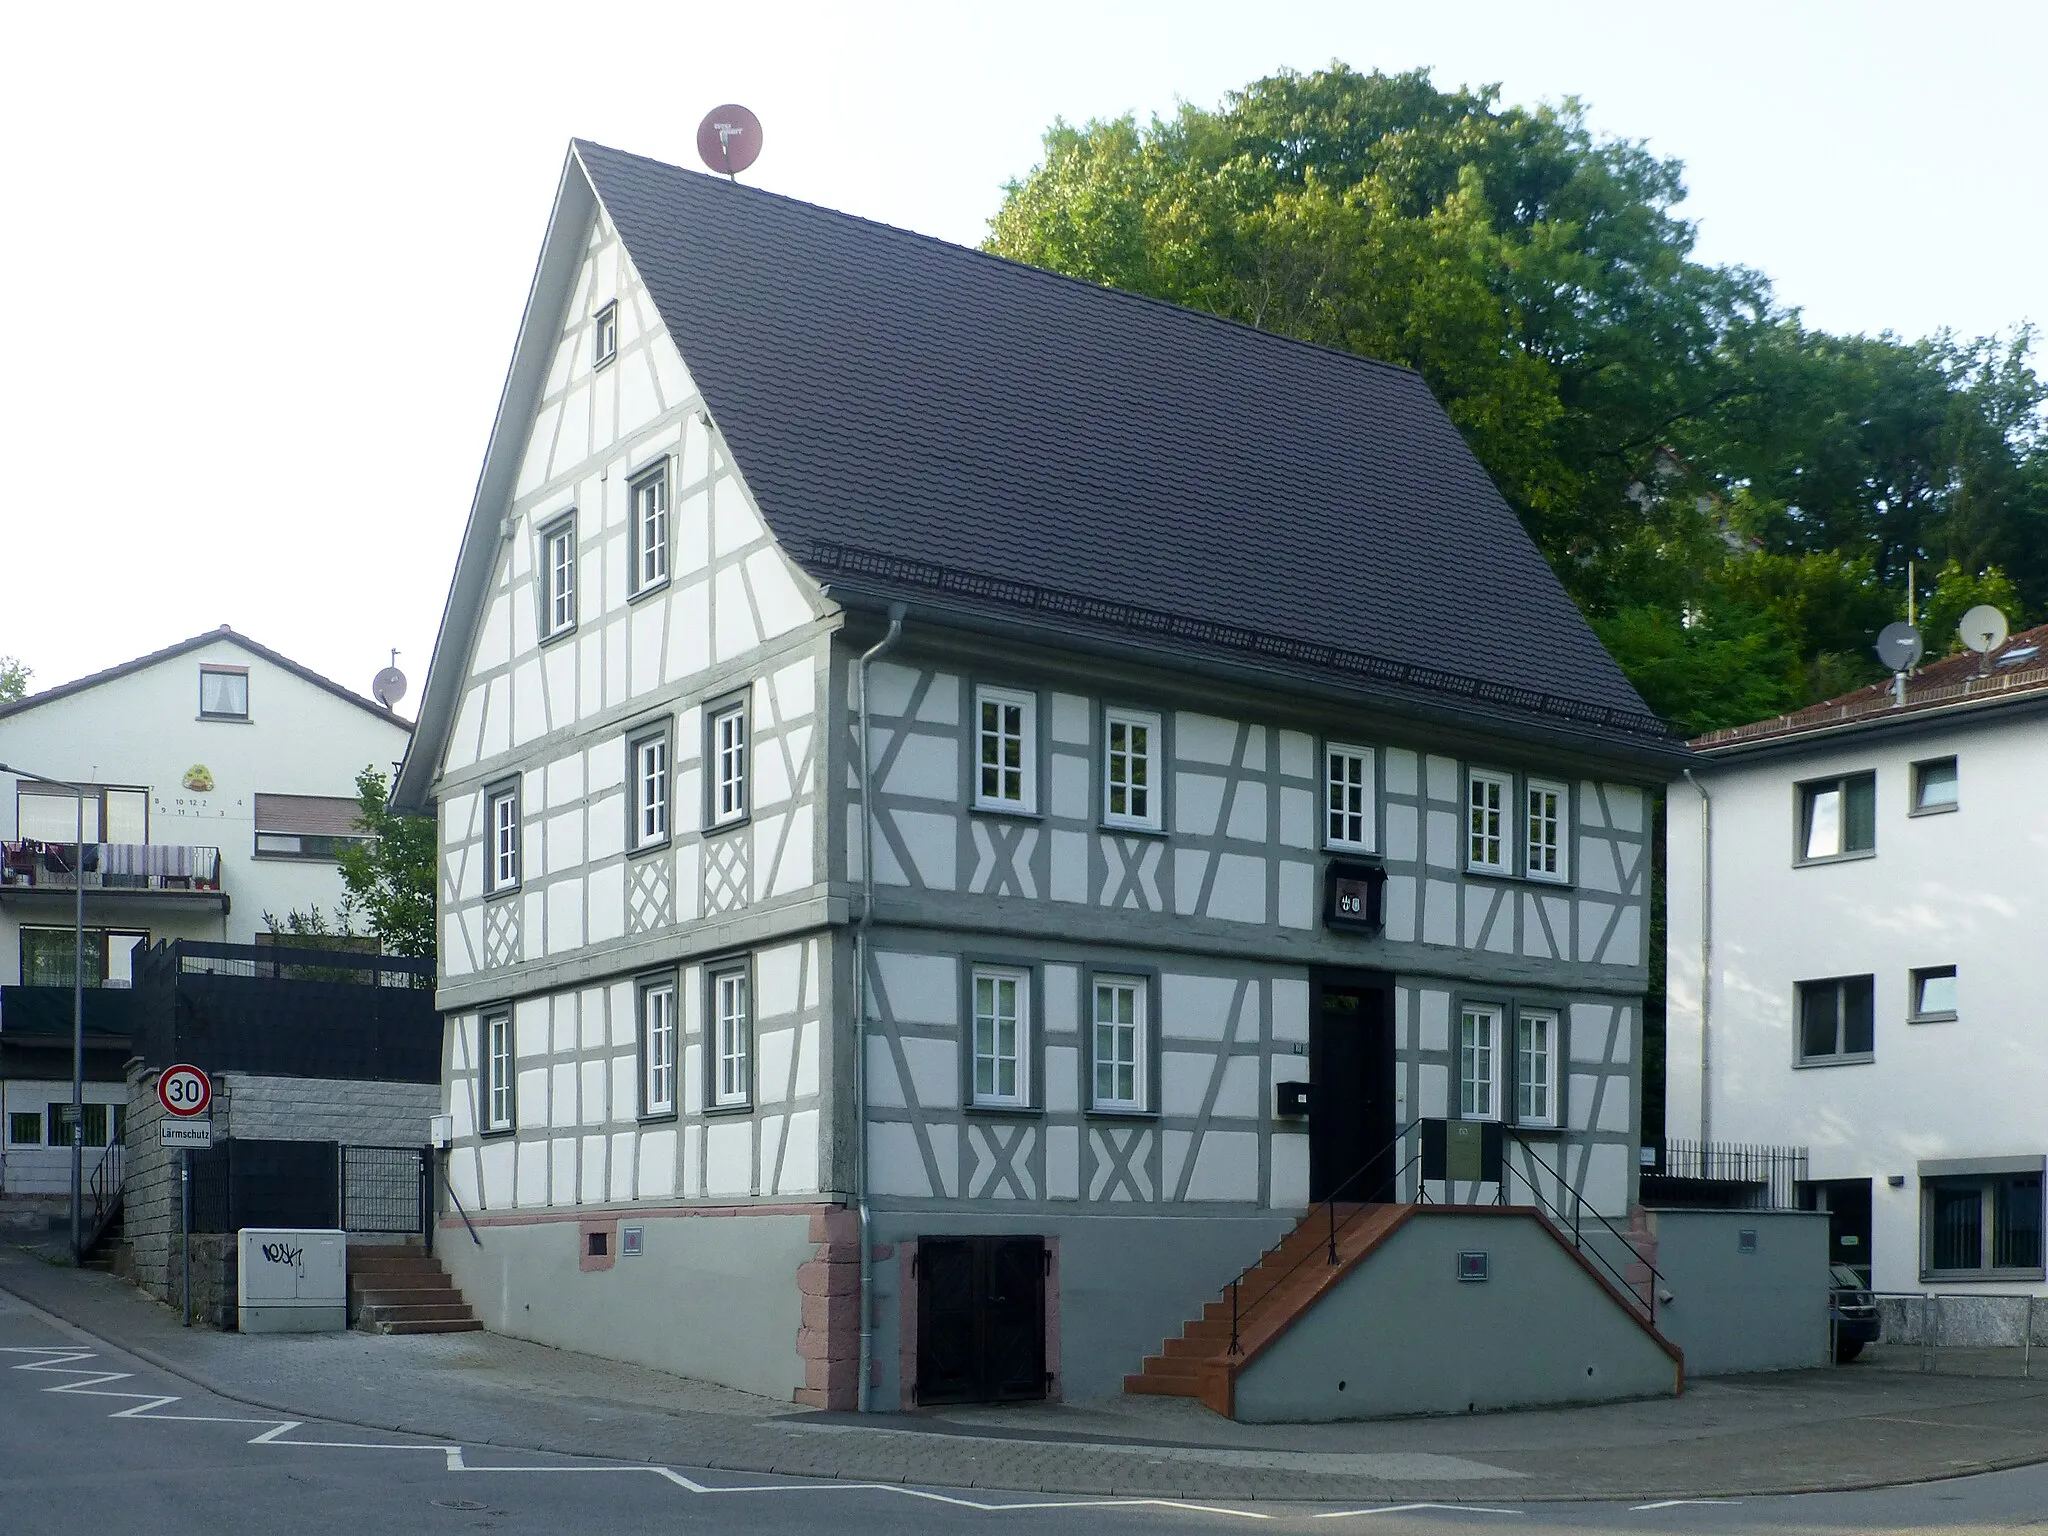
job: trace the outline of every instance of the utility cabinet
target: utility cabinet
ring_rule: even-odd
[[[301,1332],[346,1331],[346,1233],[336,1229],[241,1228],[238,1233],[238,1326],[242,1332]]]

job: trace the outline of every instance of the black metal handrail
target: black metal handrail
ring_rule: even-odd
[[[92,1169],[87,1186],[91,1214],[83,1226],[80,1251],[73,1257],[80,1261],[97,1245],[112,1220],[122,1189],[122,1143],[115,1141],[106,1147]]]
[[[1530,1142],[1509,1133],[1506,1138],[1528,1153],[1530,1159],[1551,1176],[1555,1186],[1569,1196],[1574,1206],[1569,1219],[1532,1178],[1516,1169],[1512,1160],[1503,1154],[1504,1176],[1499,1186],[1498,1204],[1507,1204],[1509,1180],[1519,1177],[1544,1211],[1553,1216],[1561,1228],[1568,1222],[1574,1249],[1582,1255],[1590,1253],[1612,1277],[1622,1292],[1646,1306],[1649,1322],[1655,1324],[1657,1291],[1666,1278],[1607,1217],[1583,1198]],[[1588,1247],[1581,1234],[1581,1215],[1588,1212],[1647,1270],[1650,1277],[1646,1301],[1638,1295],[1632,1282],[1598,1247]]]

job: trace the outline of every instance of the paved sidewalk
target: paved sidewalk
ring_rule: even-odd
[[[952,1487],[1243,1500],[1508,1501],[1732,1496],[1884,1486],[2048,1460],[2048,1383],[1844,1369],[1699,1381],[1680,1399],[1463,1417],[1320,1426],[1238,1426],[1184,1400],[1117,1398],[1092,1403],[865,1416],[818,1413],[657,1372],[483,1333],[437,1336],[227,1334],[180,1327],[174,1314],[111,1276],[50,1266],[14,1248],[0,1248],[0,1289],[208,1390],[280,1413],[460,1441],[674,1465]]]

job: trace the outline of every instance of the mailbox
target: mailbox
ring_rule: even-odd
[[[1276,1115],[1283,1117],[1295,1117],[1306,1116],[1310,1111],[1310,1083],[1298,1081],[1279,1081],[1275,1083],[1276,1097]]]

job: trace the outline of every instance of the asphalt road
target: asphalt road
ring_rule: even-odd
[[[1609,1531],[1678,1536],[1715,1532],[1844,1533],[2048,1530],[2048,1466],[1876,1492],[1700,1503],[1614,1504],[1494,1503],[1441,1507],[1228,1506],[974,1493],[769,1478],[482,1448],[285,1418],[216,1397],[0,1294],[0,1532],[8,1536],[73,1536],[81,1529],[134,1529],[158,1536],[364,1536],[368,1533],[719,1531],[753,1533],[1063,1533],[1200,1531],[1448,1533]]]

